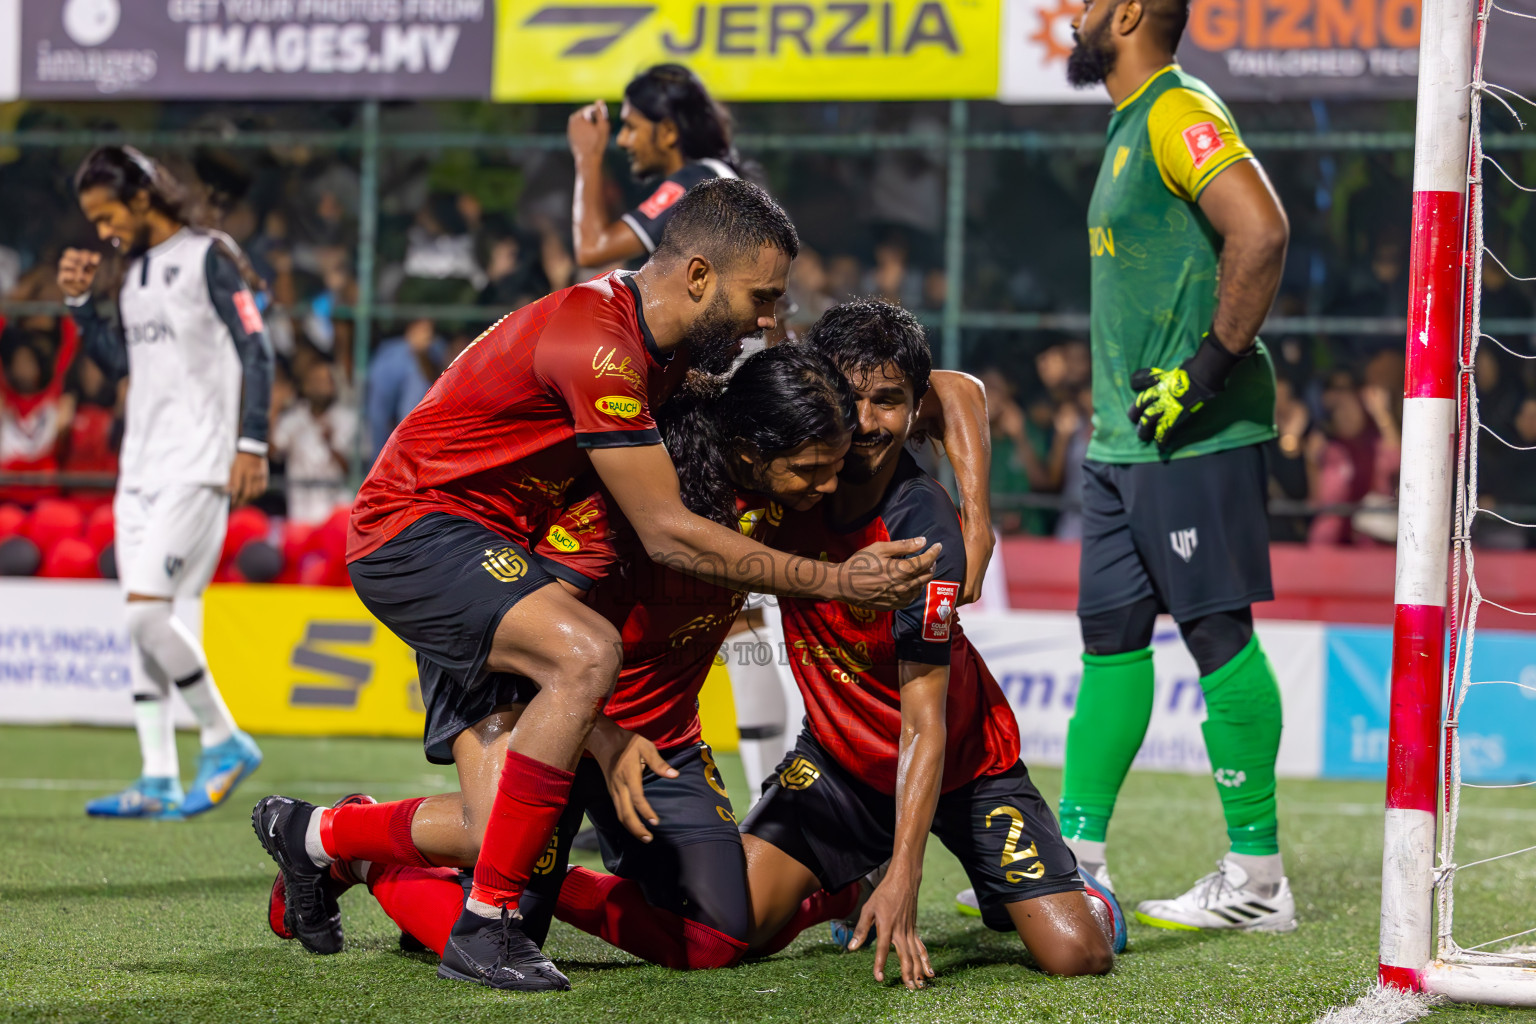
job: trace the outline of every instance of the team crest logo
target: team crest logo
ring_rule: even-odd
[[[551,527],[547,535],[547,539],[552,546],[565,553],[573,553],[579,550],[581,545],[575,538],[560,525],[557,524]]]
[[[184,565],[184,559],[179,556],[166,556],[164,563],[164,567],[168,577],[174,577],[180,572]]]
[[[806,789],[820,777],[820,771],[816,766],[803,757],[797,756],[790,765],[779,774],[778,782],[786,790],[798,791]]]
[[[559,838],[557,828],[551,835],[548,845],[534,866],[533,874],[546,875],[552,872],[557,862]]]
[[[677,182],[671,181],[664,181],[648,199],[641,203],[638,209],[648,218],[653,220],[679,200],[685,193],[685,188]]]
[[[626,396],[605,396],[596,400],[594,404],[598,412],[624,419],[631,419],[640,414],[644,404],[637,398]]]
[[[948,642],[951,637],[951,624],[960,588],[958,583],[934,580],[928,584],[925,605],[922,637],[926,642]]]
[[[1112,177],[1117,179],[1124,167],[1128,159],[1129,153],[1129,147],[1122,146],[1117,149],[1112,168]]]
[[[1225,145],[1215,124],[1209,121],[1189,126],[1181,133],[1194,167],[1198,170]]]
[[[520,555],[516,547],[508,546],[496,550],[488,549],[485,552],[486,559],[480,564],[491,576],[500,582],[511,583],[518,581],[527,573],[528,567],[526,562]]]
[[[164,283],[166,287],[171,286],[178,276],[181,269],[179,265],[172,265],[164,268]]]
[[[1196,528],[1189,528],[1170,532],[1170,540],[1173,551],[1186,563],[1190,562],[1196,550],[1198,541]]]

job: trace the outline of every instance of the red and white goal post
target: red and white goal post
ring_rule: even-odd
[[[1423,0],[1416,124],[1410,291],[1403,421],[1379,965],[1382,984],[1460,1001],[1536,1006],[1536,955],[1508,945],[1530,930],[1464,950],[1453,938],[1456,825],[1462,787],[1457,717],[1471,680],[1471,650],[1479,603],[1470,533],[1476,507],[1478,412],[1472,367],[1480,338],[1479,300],[1483,256],[1481,102],[1487,92],[1481,58],[1488,16],[1499,8],[1493,0]],[[1519,849],[1478,863],[1532,851]],[[1444,813],[1437,842],[1437,811]]]

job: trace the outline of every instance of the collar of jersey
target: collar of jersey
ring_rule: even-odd
[[[656,343],[653,335],[644,317],[642,300],[638,287],[633,283],[633,272],[619,271],[620,279],[631,294],[634,303],[637,320],[647,349],[652,358],[659,364],[665,364],[672,359],[673,353],[662,353]]]
[[[190,233],[190,228],[183,226],[165,240],[157,245],[152,247],[144,252],[145,257],[162,256],[180,244]]]
[[[1165,66],[1150,76],[1128,97],[1114,107],[1117,112],[1123,110],[1140,98],[1150,85],[1166,73],[1179,69],[1176,61]]]

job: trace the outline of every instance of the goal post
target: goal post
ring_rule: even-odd
[[[1420,992],[1431,957],[1436,817],[1454,471],[1453,446],[1457,417],[1458,357],[1463,329],[1474,5],[1478,0],[1423,0],[1416,113],[1409,299],[1400,475],[1379,965],[1381,983]]]

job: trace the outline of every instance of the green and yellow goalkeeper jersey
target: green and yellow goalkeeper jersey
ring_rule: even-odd
[[[1261,341],[1255,355],[1239,364],[1221,393],[1171,435],[1167,450],[1139,440],[1127,413],[1135,397],[1128,380],[1136,370],[1147,367],[1171,369],[1193,355],[1211,324],[1217,301],[1217,271],[1221,240],[1197,204],[1202,191],[1226,168],[1253,156],[1240,139],[1231,113],[1207,85],[1172,64],[1157,73],[1117,107],[1109,123],[1107,147],[1089,207],[1094,428],[1087,458],[1105,463],[1124,464],[1197,456],[1266,441],[1274,437],[1274,369]]]

